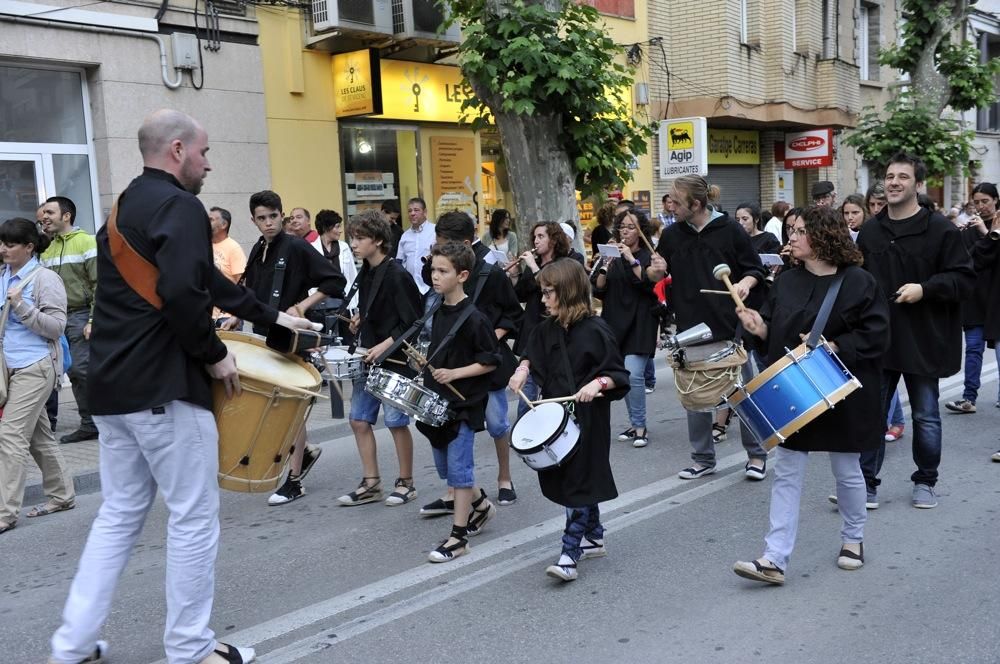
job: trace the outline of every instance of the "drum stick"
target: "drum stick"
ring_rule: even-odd
[[[535,405],[550,403],[560,403],[573,401],[577,398],[574,394],[569,396],[551,398],[538,400],[531,402],[534,406]],[[596,398],[602,398],[604,394],[598,394]]]
[[[649,240],[640,228],[638,223],[636,221],[636,229],[640,237],[652,255],[655,251]]]
[[[531,410],[536,410],[534,403],[524,394],[523,390],[519,389],[515,391],[519,397],[528,405]]]
[[[737,306],[737,311],[745,309],[745,306],[742,300],[736,291],[734,286],[729,278],[729,274],[723,274],[721,277],[734,301]]]
[[[706,289],[701,289],[700,292],[704,294],[712,294],[719,295],[730,296],[730,292],[726,291]]]
[[[415,348],[407,342],[403,341],[406,348],[406,352],[421,365],[432,372],[436,370],[436,368],[428,363],[426,358]],[[464,401],[466,400],[463,394],[456,389],[452,384],[446,382],[445,387],[449,388],[460,400]]]

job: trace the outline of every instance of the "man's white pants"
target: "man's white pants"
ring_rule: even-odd
[[[63,623],[51,640],[52,656],[56,662],[76,663],[93,654],[99,633],[109,611],[117,582],[128,561],[159,487],[169,511],[167,540],[165,653],[170,664],[193,664],[207,657],[216,646],[213,630],[208,628],[213,603],[215,563],[219,536],[218,433],[212,412],[183,401],[172,401],[162,407],[124,415],[94,416],[99,431],[101,483],[104,501],[93,524],[63,614]]]

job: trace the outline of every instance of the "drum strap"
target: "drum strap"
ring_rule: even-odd
[[[428,300],[428,305],[426,310],[422,317],[416,320],[409,329],[398,338],[394,342],[381,356],[376,359],[374,364],[379,364],[387,358],[391,357],[410,337],[424,326],[442,304],[443,300],[440,296],[433,295]]]
[[[477,279],[472,300],[473,304],[477,303],[491,271],[493,267],[492,265],[483,261],[483,264],[477,275]]]
[[[822,303],[816,319],[808,337],[806,343],[808,348],[813,349],[817,347],[820,338],[831,313],[844,278],[844,273],[838,271],[830,285]]]
[[[336,312],[339,315],[343,315],[347,309],[349,304],[360,287],[361,281],[360,271],[356,276],[349,290],[342,303]]]
[[[458,331],[464,323],[476,309],[471,301],[464,309],[448,332],[435,349],[427,359],[428,364],[435,357],[451,342],[456,335]]]
[[[117,226],[118,207],[122,197],[120,196],[114,204],[107,222],[109,245],[112,261],[127,285],[143,299],[157,310],[162,309],[163,303],[156,290],[156,285],[159,275],[159,271],[157,267],[136,251],[120,233]]]

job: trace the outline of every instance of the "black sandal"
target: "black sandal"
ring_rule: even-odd
[[[472,503],[472,509],[469,516],[468,525],[468,536],[474,536],[479,534],[488,521],[496,515],[496,507],[488,500],[486,492],[480,488],[480,496],[476,501]],[[485,500],[486,505],[484,509],[479,509]]]
[[[447,546],[447,539],[442,541],[440,545],[429,553],[428,558],[429,562],[436,563],[441,563],[448,562],[469,552],[470,548],[468,543],[467,534],[467,528],[455,525],[453,525],[449,538],[454,538],[457,542],[451,546]]]
[[[389,506],[397,506],[405,504],[411,501],[417,497],[417,492],[414,487],[412,477],[405,478],[397,478],[394,484],[394,491],[385,499],[385,504]]]
[[[374,502],[382,499],[381,481],[379,477],[375,477],[364,477],[356,490],[338,498],[338,502],[342,505],[347,506],[354,506]],[[366,481],[370,479],[375,480],[374,484],[369,486]]]
[[[738,561],[733,565],[733,570],[737,575],[751,580],[760,581],[776,585],[783,585],[785,581],[784,570],[771,563],[771,566],[763,566],[757,559],[749,562]]]
[[[712,433],[713,443],[716,444],[727,439],[727,430],[733,415],[732,409],[730,409],[724,423],[713,423],[712,428]]]

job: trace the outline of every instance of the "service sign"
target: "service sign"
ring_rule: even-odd
[[[334,81],[334,100],[335,114],[337,118],[381,113],[382,109],[381,83],[379,69],[379,58],[377,49],[367,49],[347,53],[337,54],[332,57],[332,66]]]
[[[672,179],[689,174],[706,175],[708,166],[708,135],[706,117],[692,117],[660,121],[659,127],[660,179]]]
[[[827,167],[833,165],[832,129],[820,129],[801,132],[785,134],[785,153],[784,164],[786,169],[793,169]]]

